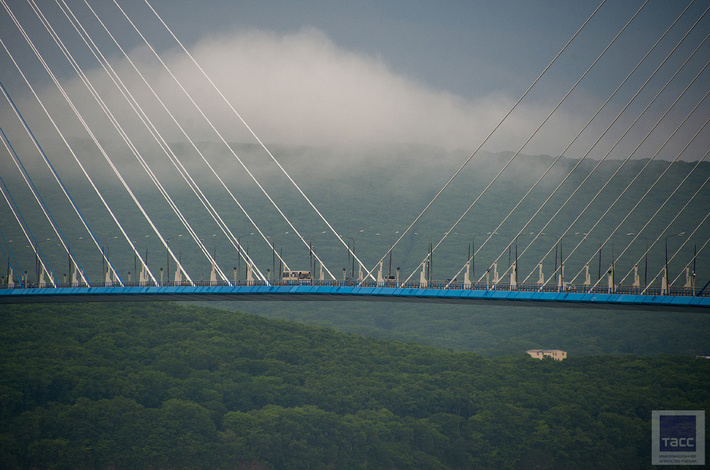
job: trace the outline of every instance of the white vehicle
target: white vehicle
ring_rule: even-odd
[[[282,281],[299,281],[310,280],[312,279],[310,271],[283,271],[282,276]]]

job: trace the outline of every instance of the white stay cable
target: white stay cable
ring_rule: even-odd
[[[710,180],[709,176],[705,181],[689,199],[687,203],[681,208],[654,241],[647,251],[647,252],[662,238],[664,233],[669,229],[672,224],[694,199]],[[641,293],[641,295],[645,294],[649,286],[653,284],[658,277],[665,269],[665,265],[645,287]],[[699,229],[710,216],[709,212],[697,226],[695,230],[690,235],[688,239]],[[679,248],[668,261],[672,261],[681,249]]]
[[[72,24],[75,29],[114,84],[119,90],[141,121],[183,178],[218,225],[220,224],[213,216],[208,207],[200,196],[202,194],[199,188],[195,189],[196,185],[187,171],[182,165],[141,107],[127,88],[118,75],[98,49],[92,49],[92,45],[96,47],[95,43],[87,36],[91,43],[87,42],[87,38],[82,35],[82,31],[86,34],[85,30],[80,31],[78,27],[72,21],[68,14],[64,11],[65,15]],[[214,264],[216,273],[218,273],[222,279],[228,282],[222,270]],[[57,1],[57,6],[62,7]]]
[[[627,22],[598,56],[547,115],[517,151],[513,155],[505,165],[473,201],[470,205],[449,229],[443,233],[444,235],[431,251],[435,251],[448,236],[488,190],[535,136],[588,74],[608,50],[616,41],[650,0],[646,0],[631,18]],[[429,255],[426,256],[415,270],[405,281],[405,283],[410,280],[417,270],[425,264]],[[493,231],[484,242],[479,246],[479,250],[494,236]]]
[[[689,266],[691,262],[697,261],[697,257],[710,242],[710,238],[704,242],[704,243],[694,254],[692,258],[691,258],[686,266]],[[680,251],[690,240],[695,232],[694,230],[685,240],[674,254],[672,258],[668,260],[670,261],[675,258]],[[669,287],[677,281],[683,273],[682,269],[677,276],[673,280],[669,280],[668,285]],[[693,272],[693,276],[696,274]]]
[[[263,142],[246,122],[209,76],[189,52],[173,32],[171,28],[164,22],[162,18],[147,0],[144,0],[146,4],[169,33],[218,94],[230,109],[269,156],[296,189],[340,242],[350,253],[360,266],[366,270],[366,267],[351,249],[344,239],[337,232],[307,196],[300,187],[273,155]],[[374,280],[374,276],[368,271],[367,275]],[[303,243],[308,245],[304,239],[296,232],[301,239]]]
[[[2,83],[0,83],[3,93],[13,109],[16,116],[32,141],[35,147],[40,154],[45,164],[49,170],[78,217],[87,232],[102,255],[109,268],[120,282],[120,278],[115,271],[114,267],[102,249],[93,231],[92,231],[83,215],[68,192],[64,184],[31,130],[15,104],[10,97]],[[72,251],[67,242],[68,254],[71,260],[74,255]],[[82,266],[74,263],[81,271],[83,277],[85,273]],[[8,146],[9,142],[5,144]],[[13,149],[13,155],[15,154]]]
[[[16,115],[22,124],[23,127],[28,134],[37,150],[40,154],[44,162],[67,199],[87,232],[97,248],[101,253],[104,260],[109,270],[113,272],[114,277],[122,287],[122,280],[116,271],[114,266],[102,248],[94,233],[89,226],[85,218],[70,195],[68,191],[48,157],[40,145],[35,136],[22,116],[14,103],[9,96],[2,83],[0,84],[7,99],[10,103]],[[29,86],[29,84],[22,70],[18,66],[18,70]],[[9,52],[1,38],[0,41],[8,54]],[[14,57],[9,56],[15,65],[17,67]],[[44,110],[44,105],[40,102],[40,104]],[[34,92],[33,88],[30,85],[30,89]]]
[[[6,10],[13,20],[16,25],[42,65],[78,119],[113,171],[143,215],[156,233],[158,233],[157,229],[148,215],[106,152],[91,129],[83,118],[71,99],[47,64],[42,56],[24,29],[8,6],[5,0],[0,0]],[[136,257],[140,260],[153,282],[158,283],[131,240],[127,238],[128,242],[132,248]]]
[[[627,128],[624,132],[587,175],[574,191],[570,194],[564,202],[548,220],[538,233],[525,249],[523,253],[529,248],[567,205],[570,201],[591,177],[601,165],[621,142],[646,112],[661,95],[671,82],[680,72],[701,46],[698,46],[695,50],[678,69],[674,74]],[[617,116],[604,132],[592,145],[589,150],[585,153],[584,158],[588,155],[610,128],[647,84],[651,79],[653,75],[646,80],[646,81],[639,89],[632,99]],[[606,182],[596,197],[610,182],[629,158],[629,156]],[[670,57],[670,53],[653,73],[655,74]],[[547,257],[557,245],[551,247],[541,259]],[[524,278],[523,283],[533,274],[534,269]],[[666,112],[666,114],[672,109],[672,105]],[[655,126],[657,127],[660,122],[660,119]],[[649,133],[644,139],[648,139]],[[680,44],[679,42],[676,49]],[[679,97],[676,102],[681,98]]]
[[[496,233],[535,188],[578,139],[641,65],[686,12],[695,0],[691,1],[676,19],[638,62],[635,67],[631,70],[620,84],[616,88],[609,97],[598,109],[553,162],[549,165],[547,169],[538,179],[507,215],[491,233]],[[547,198],[502,251],[495,261],[498,262],[503,255],[526,229],[537,215],[557,192],[565,182],[588,155],[591,151],[591,148],[573,167]],[[599,142],[641,91],[639,90],[600,136],[595,143]],[[461,268],[452,278],[456,279],[466,267],[466,263]],[[641,89],[643,89],[657,71],[657,67],[656,71],[644,84]],[[502,275],[505,276],[512,267],[510,265]],[[470,258],[467,263],[471,261]]]
[[[598,6],[543,70],[533,82],[499,121],[478,146],[462,164],[458,169],[424,208],[419,214],[402,233],[399,237],[377,263],[375,266],[379,265],[421,218],[461,172],[501,126],[557,60],[595,15],[607,0],[602,0]]]
[[[297,235],[303,244],[310,249],[310,245],[300,233],[285,214],[242,161],[226,140],[203,111],[201,107],[197,104],[182,84],[144,36],[135,24],[115,0],[113,1],[127,20],[132,26],[148,47],[185,94],[198,111],[229,151],[237,160],[259,188],[290,227]],[[332,279],[337,279],[315,253],[311,249],[312,254]],[[261,231],[259,232],[267,243],[271,246],[271,244]],[[87,0],[84,2],[88,4]]]
[[[201,249],[204,255],[213,263],[212,257],[178,207],[174,203],[165,189],[148,164],[142,156],[100,95],[95,89],[81,68],[55,32],[44,16],[34,4],[34,0],[28,0],[45,27],[79,76],[82,81],[121,137],[144,169],[165,200]],[[182,271],[182,268],[179,261],[170,250],[169,245],[158,230],[156,234],[175,261]],[[220,272],[225,282],[229,283],[228,279]]]
[[[120,124],[91,83],[86,75],[65,46],[48,21],[36,5],[33,0],[28,0],[28,2],[67,59],[70,63],[112,124],[146,172],[156,187],[188,231],[196,242],[201,248],[208,260],[213,261],[209,252],[199,240],[199,238],[179,209],[174,203],[162,185]],[[168,244],[158,230],[157,235],[165,247],[172,256],[180,270],[185,272],[179,261],[170,250]],[[222,272],[218,270],[226,283],[230,283]],[[153,283],[157,283],[154,278]]]
[[[646,169],[651,162],[656,158],[661,151],[675,135],[710,93],[709,90],[703,98],[693,109],[679,125],[641,169],[627,185],[605,212],[601,215],[597,221],[587,232],[591,233],[601,221],[610,211],[627,191]],[[710,117],[703,125],[678,153],[676,156],[648,189],[626,215],[611,232],[607,239],[602,244],[602,246],[606,244],[632,214],[645,198],[671,168],[672,164],[676,162],[691,144],[705,128],[710,121]],[[669,197],[662,203],[660,208],[664,207],[671,197],[681,186],[700,163],[697,163],[676,187]],[[621,253],[615,258],[618,259],[623,255],[636,238],[633,238],[627,245]],[[566,261],[573,252],[581,245],[582,241],[580,241],[564,260]],[[573,282],[581,273],[582,269],[572,279]],[[597,255],[596,251],[589,261]]]
[[[2,194],[27,240],[35,255],[42,267],[43,271],[47,273],[53,287],[57,287],[51,271],[45,264],[43,257],[38,254],[38,243],[34,240],[34,236],[31,236],[31,230],[28,234],[29,227],[26,228],[20,219],[24,220],[24,217],[21,218],[16,211],[14,206],[11,202],[11,200],[14,202],[11,195],[6,194],[4,188],[6,188],[4,182],[0,177],[0,191]],[[10,154],[14,163],[15,158],[5,138],[2,139],[4,146]],[[44,207],[40,204],[40,206],[44,212]],[[21,273],[17,274],[21,276]]]
[[[572,227],[582,216],[586,211],[605,189],[609,185],[612,180],[656,129],[665,118],[695,82],[705,69],[710,65],[709,60],[702,69],[684,89],[676,99],[656,122],[653,127],[649,130],[643,138],[623,161],[621,164],[607,180],[585,207],[569,225],[559,238],[564,237],[570,231]],[[687,60],[664,86],[662,90],[655,96],[657,97],[661,94],[677,74],[687,62]],[[705,98],[707,93],[693,109],[683,121],[684,123]],[[663,145],[661,148],[665,146],[673,135],[677,132],[680,127],[678,127]],[[574,251],[578,248],[582,241],[580,241],[575,248],[567,256],[567,260]],[[617,142],[617,144],[625,137],[625,133]],[[548,280],[544,285],[548,283],[550,279],[556,275],[557,271]],[[547,256],[552,251],[552,247],[543,258]],[[633,122],[627,131],[627,133],[636,122]],[[595,226],[602,220],[600,218],[594,226]],[[642,113],[642,114],[648,109],[648,105]],[[704,43],[710,35],[709,34],[703,42]],[[695,52],[692,53],[688,60],[692,57]]]
[[[90,287],[88,279],[86,277],[84,270],[79,263],[64,237],[55,220],[49,211],[45,203],[39,194],[37,189],[31,180],[26,170],[19,160],[17,155],[11,149],[3,132],[3,143],[10,154],[15,165],[20,173],[28,188],[32,193],[36,201],[63,247],[80,276],[83,283]],[[33,246],[33,250],[37,253],[37,248]],[[53,286],[55,286],[53,279],[52,281]]]
[[[25,82],[40,105],[74,159],[108,212],[120,230],[123,235],[130,244],[130,239],[106,201],[79,159],[52,117],[46,108],[33,87],[0,37],[0,42]],[[124,282],[110,261],[109,262],[107,255],[102,254],[122,287]]]
[[[698,160],[694,166],[666,199],[657,209],[654,213],[638,231],[626,247],[617,257],[617,259],[621,257],[655,218],[686,181],[707,157],[710,153],[710,148],[699,161]],[[627,272],[620,281],[621,284],[631,273],[633,269]],[[647,251],[640,257],[643,258],[648,252],[653,245],[651,247],[647,247]],[[702,188],[707,182],[708,178],[700,187]],[[664,173],[670,169],[670,164],[667,169]],[[703,128],[708,124],[707,120]],[[663,234],[665,230],[659,233]],[[667,231],[668,226],[666,228]]]
[[[200,157],[250,222],[261,235],[265,237],[261,230],[222,179],[203,154],[199,148],[188,134],[138,68],[133,61],[103,22],[89,5],[89,8],[117,47],[154,96]],[[261,279],[266,280],[262,273],[240,244],[238,239],[231,231],[218,212],[212,205],[208,199],[202,192],[197,184],[193,182],[196,189],[204,200],[203,205],[207,204],[212,217],[217,219],[217,223],[225,234],[230,242],[242,257],[256,269],[257,274]],[[64,0],[61,0],[67,10],[72,16],[78,25],[84,30],[79,21],[75,16]],[[193,180],[178,158],[174,158],[177,163],[191,181]],[[277,257],[288,268],[286,263],[277,252]],[[115,75],[118,78],[117,74],[106,60],[104,59]],[[103,56],[98,47],[94,44],[96,51]],[[84,32],[89,40],[93,43],[88,33]]]
[[[694,255],[689,262],[688,265],[692,262],[695,264],[697,258],[710,242],[710,239],[707,239],[700,248],[696,248]],[[682,270],[673,280],[668,283],[669,288],[672,284],[676,282],[683,273]],[[694,279],[692,287],[696,288]],[[693,271],[693,277],[696,275],[695,271]],[[699,295],[694,293],[693,293],[693,295]]]
[[[562,205],[548,221],[534,238],[525,248],[522,253],[526,252],[543,232],[587,181],[596,171],[633,127],[651,106],[660,96],[665,89],[697,52],[707,39],[707,36],[704,41],[699,45],[696,48],[661,89],[605,155],[599,160],[595,166]],[[591,152],[631,104],[651,80],[670,58],[709,10],[709,7],[703,13],[658,66],[614,119],[569,173],[560,183],[552,194],[554,194],[566,181],[570,177],[572,173]],[[550,199],[549,197],[529,220],[526,227],[547,203]],[[541,260],[551,253],[555,246],[553,245],[546,253]],[[534,269],[525,278],[522,282],[527,282],[527,279],[534,273]]]

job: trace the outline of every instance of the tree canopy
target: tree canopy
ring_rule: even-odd
[[[564,361],[538,360],[521,353],[489,360],[474,353],[449,351],[416,344],[366,338],[327,329],[203,307],[156,303],[148,304],[82,304],[3,306],[0,315],[4,326],[0,333],[0,468],[274,468],[650,468],[651,412],[655,409],[710,409],[710,361],[684,356],[607,356],[571,357]]]

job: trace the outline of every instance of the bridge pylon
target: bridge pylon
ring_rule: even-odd
[[[634,278],[633,287],[640,287],[640,280],[638,272],[638,265],[634,265]]]
[[[210,276],[210,281],[211,285],[212,285],[216,284],[217,280],[216,267],[214,262],[213,261]]]
[[[422,270],[420,274],[420,287],[424,288],[428,287],[428,284],[426,274],[426,264],[422,264]]]

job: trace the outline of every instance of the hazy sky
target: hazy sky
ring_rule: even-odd
[[[151,4],[191,51],[255,132],[266,142],[336,146],[366,143],[412,142],[473,151],[596,8],[600,2],[557,0],[535,1],[296,1],[153,0]],[[687,5],[679,1],[651,0],[523,152],[557,154],[602,104]],[[640,1],[608,0],[486,147],[490,151],[517,150],[644,2]],[[224,125],[228,140],[250,140],[226,107],[222,106],[142,0],[118,3],[215,120]],[[112,1],[91,2],[96,12],[190,131],[200,140],[216,139],[140,39]],[[697,0],[615,97],[570,152],[570,157],[582,155],[710,4]],[[102,135],[111,136],[99,123],[103,118],[26,2],[11,0],[7,2],[76,101],[87,105],[85,112]],[[61,123],[68,133],[79,136],[83,133],[4,9],[0,9],[0,36],[54,113],[68,117]],[[710,19],[704,17],[605,138],[592,155],[598,158],[608,149],[710,31]],[[119,111],[122,102],[55,3],[42,1],[41,8],[79,62],[131,126],[131,111]],[[632,131],[615,156],[622,159],[646,133],[710,57],[710,46],[704,45]],[[70,0],[68,4],[137,96],[145,97],[148,109],[159,108],[82,1]],[[0,49],[0,78],[39,134],[54,137],[6,53]],[[639,156],[650,156],[707,91],[710,79],[705,72],[665,120]],[[704,121],[710,110],[704,104],[662,156],[672,158]],[[182,139],[161,112],[157,111],[154,118],[170,141]],[[694,159],[709,145],[706,131],[683,159]],[[3,128],[17,129],[6,102],[0,104]]]

